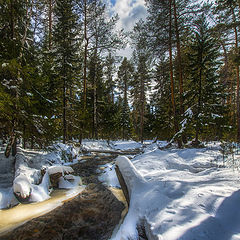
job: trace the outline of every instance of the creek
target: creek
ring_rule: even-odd
[[[69,240],[73,239],[84,240],[109,240],[113,232],[122,221],[127,212],[127,204],[121,189],[115,188],[109,188],[103,185],[98,179],[98,175],[103,173],[102,166],[107,163],[113,162],[116,156],[102,156],[96,155],[92,157],[86,157],[86,159],[76,164],[72,165],[76,175],[81,176],[85,187],[80,186],[73,190],[54,190],[51,195],[51,198],[43,202],[27,204],[21,204],[10,209],[0,211],[0,240],[24,240],[37,239],[41,240],[64,239]]]
[[[64,204],[64,202],[69,201],[76,196],[85,189],[83,188],[85,187],[79,186],[74,189],[68,190],[63,190],[57,189],[53,191],[50,198],[49,199],[42,202],[33,203],[25,204],[20,204],[12,208],[4,210],[0,210],[0,236],[7,232],[12,230],[28,221],[32,219],[40,216],[46,214],[56,208]]]

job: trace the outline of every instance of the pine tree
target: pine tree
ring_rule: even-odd
[[[218,74],[217,75],[218,70],[219,62],[218,63],[219,52],[218,46],[216,40],[211,36],[208,25],[205,18],[203,14],[196,22],[195,26],[196,26],[193,39],[190,44],[190,48],[188,56],[189,60],[189,70],[190,74],[189,85],[189,90],[187,95],[188,101],[191,105],[190,109],[188,110],[192,112],[192,114],[187,115],[191,117],[191,122],[195,132],[195,138],[193,144],[198,145],[199,143],[200,133],[202,133],[208,126],[216,124],[216,120],[223,117],[223,110],[222,103],[224,98],[223,91]]]
[[[217,0],[215,6],[214,11],[216,15],[217,19],[217,23],[216,28],[222,32],[226,35],[227,33],[227,44],[222,44],[223,47],[230,44],[232,49],[230,49],[231,54],[232,58],[230,62],[227,58],[226,49],[225,49],[225,59],[227,60],[225,66],[227,67],[226,72],[229,72],[227,80],[230,86],[230,95],[228,103],[234,106],[233,116],[237,116],[233,119],[234,123],[234,127],[236,124],[237,131],[236,138],[237,142],[240,142],[240,101],[239,84],[240,80],[239,71],[239,65],[240,63],[238,59],[239,57],[239,31],[238,24],[240,17],[240,2],[233,0]],[[236,99],[231,99],[233,95]],[[229,74],[233,73],[232,78]],[[230,68],[232,64],[232,69]]]
[[[74,86],[76,78],[76,71],[78,59],[78,45],[76,40],[77,34],[77,16],[74,10],[74,0],[57,0],[55,10],[56,20],[56,24],[54,30],[54,45],[56,49],[55,62],[56,69],[59,77],[58,82],[62,90],[61,96],[62,102],[62,120],[63,142],[64,143],[69,139],[71,134],[69,131],[72,127],[69,123],[69,115],[72,110],[72,100],[74,97]]]
[[[137,128],[138,135],[141,142],[143,142],[144,136],[144,129],[145,115],[147,96],[147,91],[149,87],[150,77],[150,72],[149,70],[151,63],[150,53],[147,42],[147,29],[142,20],[140,20],[135,26],[131,37],[134,45],[135,49],[133,53],[133,58],[136,66],[136,70],[134,76],[131,86],[133,87],[131,91],[133,99],[133,106],[135,114],[135,121]]]
[[[37,61],[35,60],[36,52],[36,47],[34,39],[34,29],[32,20],[34,11],[36,9],[35,2],[27,1],[24,2],[11,0],[12,1],[2,1],[0,7],[0,72],[2,80],[1,81],[0,91],[1,121],[4,127],[4,131],[6,136],[9,140],[5,154],[8,158],[11,147],[14,156],[16,153],[16,147],[17,139],[25,138],[25,133],[32,131],[32,133],[37,135],[39,133],[40,123],[34,120],[32,116],[36,113],[39,113],[34,106],[36,106],[37,102],[32,100],[32,96],[34,95],[34,89],[33,87],[39,79],[39,75],[37,71]]]
[[[118,73],[117,84],[118,89],[122,92],[119,93],[123,94],[123,99],[122,114],[122,119],[121,123],[122,129],[122,138],[125,139],[130,133],[130,113],[128,96],[130,84],[133,78],[133,68],[132,64],[128,61],[126,57],[125,57],[119,67]]]
[[[153,72],[153,77],[155,84],[155,86],[152,92],[151,97],[151,105],[155,108],[154,112],[155,118],[153,124],[153,131],[156,138],[162,140],[164,139],[171,140],[170,137],[175,134],[174,133],[174,127],[171,119],[173,114],[172,111],[170,97],[169,97],[171,94],[170,90],[169,67],[168,59],[163,58],[156,64],[154,71]]]

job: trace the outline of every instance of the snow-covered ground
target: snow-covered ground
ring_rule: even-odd
[[[146,149],[144,154],[138,156],[131,160],[124,156],[118,157],[117,163],[125,179],[130,192],[130,206],[129,211],[124,221],[116,235],[111,238],[117,240],[137,239],[136,225],[141,221],[144,226],[149,239],[184,240],[217,240],[235,240],[240,239],[240,185],[239,172],[233,170],[228,168],[218,168],[215,162],[216,158],[221,158],[221,154],[217,145],[211,146],[207,148],[197,149],[180,149],[159,150],[154,143]],[[113,185],[115,181],[113,175],[108,179],[109,171],[107,170],[104,177],[109,180],[113,180]]]
[[[239,172],[233,169],[221,167],[221,154],[219,148],[219,144],[208,145],[207,148],[198,149],[190,148],[161,150],[157,147],[166,145],[165,142],[153,143],[149,142],[143,153],[130,160],[128,156],[119,156],[116,162],[120,169],[128,186],[130,195],[130,207],[127,216],[112,240],[118,240],[137,239],[136,225],[140,223],[144,225],[149,239],[184,240],[230,240],[240,240],[240,185]],[[81,153],[70,146],[58,145],[47,153],[24,150],[25,158],[16,162],[15,180],[18,174],[24,174],[32,186],[42,187],[38,182],[40,169],[46,165],[50,172],[58,171],[59,166],[63,166],[60,171],[72,171],[64,166],[71,164],[66,160],[69,156],[72,162],[81,160]],[[141,148],[141,144],[131,141],[119,141],[109,144],[105,141],[96,141],[84,140],[83,145],[84,149],[123,150],[131,150]],[[119,186],[114,169],[114,164],[107,164],[104,173],[99,179],[110,186]],[[4,182],[0,188],[0,206],[9,205],[9,196],[13,196],[12,189],[8,182]],[[6,169],[11,168],[6,162],[2,161]],[[44,179],[41,184],[47,184],[47,174]],[[49,166],[56,166],[55,170]],[[13,179],[10,173],[9,180]],[[62,185],[66,187],[66,181]]]
[[[118,150],[129,150],[140,149],[142,146],[142,144],[138,142],[134,141],[113,141],[112,144],[113,142],[113,147]]]
[[[58,187],[67,189],[74,188],[81,183],[80,177],[74,176],[70,173],[74,172],[71,167],[67,166],[69,163],[76,162],[80,157],[76,149],[70,146],[59,143],[50,147],[48,151],[25,150],[18,147],[18,152],[15,159],[13,157],[7,158],[4,157],[3,148],[0,153],[0,209],[7,208],[16,205],[20,199],[22,199],[31,202],[38,202],[46,200],[50,197],[51,189],[49,176],[60,172],[63,176],[59,178]],[[16,197],[12,194],[15,193]]]
[[[59,188],[73,188],[82,183],[79,177],[71,175],[72,169],[68,166],[81,160],[82,154],[80,149],[111,150],[133,149],[141,147],[141,144],[131,141],[109,143],[103,140],[84,140],[81,147],[77,147],[60,143],[57,143],[49,147],[47,151],[42,151],[25,149],[18,148],[18,153],[15,160],[11,157],[7,159],[4,156],[4,148],[0,148],[0,209],[7,208],[16,205],[18,202],[13,193],[14,192],[20,197],[30,202],[37,202],[45,200],[50,197],[51,189],[49,177],[50,175],[59,172],[66,176],[60,178],[58,185]],[[108,180],[105,181],[112,182],[112,179]],[[116,179],[115,176],[112,177]]]

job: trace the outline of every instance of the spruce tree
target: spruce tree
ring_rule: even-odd
[[[55,58],[55,67],[58,74],[58,80],[59,88],[61,88],[61,95],[57,100],[62,102],[62,114],[61,112],[62,119],[62,123],[63,143],[64,143],[71,138],[72,124],[70,124],[70,115],[72,111],[72,107],[74,98],[75,97],[74,93],[75,89],[74,89],[76,77],[76,71],[78,59],[78,55],[77,32],[77,17],[76,13],[74,9],[74,0],[57,0],[55,10],[56,22],[54,30],[54,36]]]
[[[128,96],[129,92],[130,84],[133,79],[133,67],[129,60],[128,62],[126,56],[119,67],[118,74],[117,82],[117,86],[123,96],[122,116],[121,127],[122,125],[122,137],[123,139],[128,138],[128,137],[130,134],[130,113]]]
[[[147,29],[142,20],[140,20],[135,26],[131,37],[134,47],[133,57],[135,65],[136,65],[136,69],[133,80],[131,84],[132,87],[131,92],[133,99],[133,111],[135,112],[134,116],[135,120],[136,131],[140,141],[143,142],[144,138],[144,129],[145,115],[147,96],[147,90],[149,89],[150,77],[151,56],[147,42]]]
[[[16,147],[17,139],[26,139],[27,131],[29,134],[41,135],[41,122],[32,117],[40,114],[40,111],[36,107],[40,101],[35,99],[36,94],[34,86],[38,84],[39,80],[37,54],[37,47],[34,40],[34,28],[32,20],[36,7],[34,2],[22,1],[1,1],[0,10],[0,68],[1,82],[0,91],[1,121],[3,127],[4,125],[4,134],[9,140],[5,155],[9,157],[11,146],[13,151],[13,155],[16,154]]]
[[[188,56],[189,60],[189,69],[190,75],[187,98],[188,101],[191,105],[189,111],[193,112],[187,116],[191,118],[191,125],[194,129],[195,134],[195,138],[193,142],[194,145],[199,145],[200,134],[206,130],[210,126],[215,124],[218,119],[223,117],[223,110],[222,103],[224,98],[223,91],[218,74],[218,70],[219,64],[218,60],[219,54],[219,48],[215,39],[211,36],[206,18],[202,14],[201,17],[196,21],[194,35],[191,42]]]

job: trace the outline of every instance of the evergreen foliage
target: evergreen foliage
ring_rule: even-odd
[[[66,142],[84,138],[127,139],[131,138],[142,141],[151,138],[178,142],[179,148],[189,140],[196,144],[203,140],[240,140],[239,66],[239,35],[240,5],[238,0],[217,0],[214,4],[206,3],[201,5],[191,0],[168,0],[164,1],[154,0],[146,0],[148,15],[146,20],[140,20],[129,35],[130,39],[125,38],[122,30],[117,30],[118,16],[110,14],[104,0],[68,0],[28,1],[9,0],[0,2],[0,138],[7,142],[6,156],[10,155],[10,148],[15,154],[17,142],[26,147],[44,147],[56,140]],[[127,42],[134,49],[131,60],[117,56],[118,52]]]

